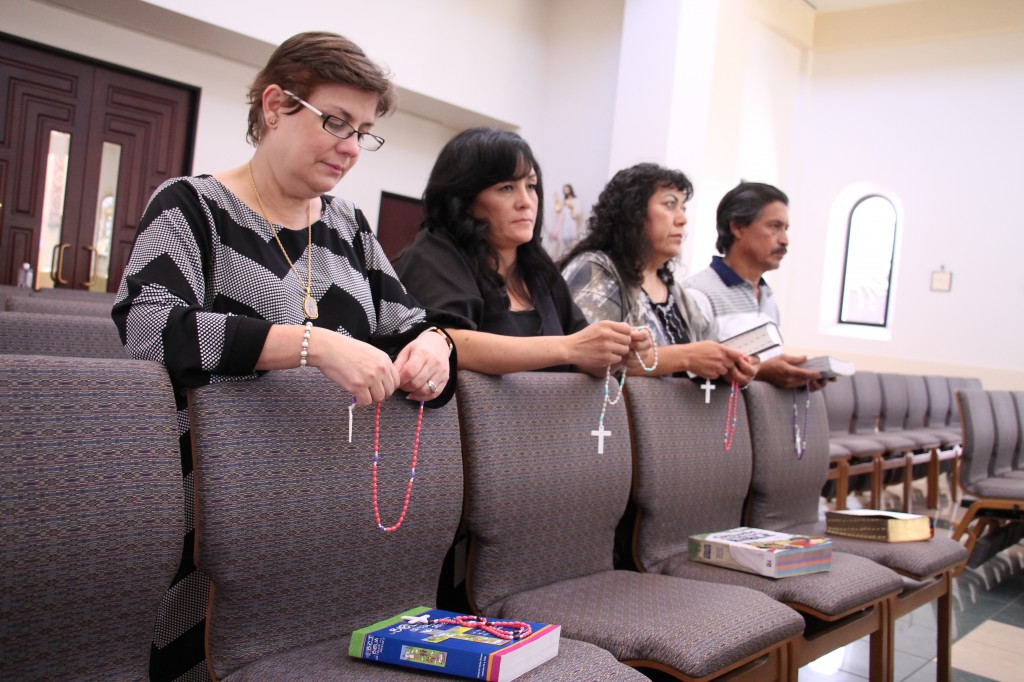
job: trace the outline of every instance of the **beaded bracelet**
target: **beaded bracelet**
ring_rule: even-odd
[[[300,367],[306,367],[307,365],[308,350],[313,324],[311,321],[307,321],[305,325],[305,329],[301,346],[300,359],[299,363]]]

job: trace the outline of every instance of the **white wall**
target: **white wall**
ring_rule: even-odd
[[[814,352],[829,352],[854,359],[862,369],[981,376],[987,388],[1019,388],[1024,385],[1024,356],[1019,349],[1024,333],[1024,273],[1019,260],[1024,248],[1024,226],[1019,199],[1024,181],[1024,138],[1019,131],[1024,102],[1024,26],[982,35],[937,35],[907,44],[848,43],[837,49],[816,48],[798,181],[791,187],[793,247],[783,266],[790,278],[782,296],[786,338]],[[837,290],[829,291],[823,313],[818,288],[836,281],[846,230],[845,213],[834,210],[837,198],[854,185],[885,190],[895,200],[903,218],[900,262],[895,274],[890,341],[852,338],[831,333],[838,306]],[[943,266],[954,274],[951,293],[930,292],[930,274]]]

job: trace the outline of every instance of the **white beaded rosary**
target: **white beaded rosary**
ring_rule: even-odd
[[[599,419],[598,429],[591,431],[590,435],[598,438],[598,454],[604,454],[604,438],[613,434],[604,428],[604,420],[607,407],[616,405],[622,398],[627,372],[624,367],[618,382],[618,390],[613,400],[610,395],[610,388],[612,373],[611,364],[606,370],[602,407]],[[658,366],[658,355],[657,346],[653,334],[648,326],[636,327],[637,331],[646,330],[651,340],[654,351],[654,359],[652,365],[648,367],[638,352],[634,351],[638,361],[645,372],[653,372]]]

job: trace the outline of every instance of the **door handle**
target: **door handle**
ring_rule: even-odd
[[[82,285],[87,288],[91,288],[94,283],[95,253],[95,249],[93,245],[87,245],[82,248],[90,253],[90,272],[89,279],[83,282]]]
[[[62,271],[64,251],[71,246],[69,243],[63,243],[55,246],[54,250],[56,262],[56,266],[51,273],[51,277],[54,282],[61,284],[69,284],[70,282],[62,277]]]

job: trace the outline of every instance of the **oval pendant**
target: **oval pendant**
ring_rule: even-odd
[[[311,320],[317,319],[318,315],[318,309],[317,302],[311,297],[313,296],[307,294],[303,302],[303,309],[307,318]]]

